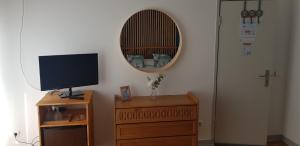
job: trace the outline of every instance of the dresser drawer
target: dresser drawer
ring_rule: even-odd
[[[196,136],[179,136],[177,137],[171,137],[153,138],[142,139],[126,140],[118,140],[117,142],[117,146],[197,146],[197,140]]]
[[[171,106],[169,107],[161,107],[145,108],[141,108],[121,109],[116,109],[116,124],[137,123],[151,122],[168,121],[192,120],[194,120],[197,118],[197,106]]]
[[[171,122],[151,123],[135,124],[117,125],[117,139],[125,139],[144,138],[158,137],[167,136],[177,136],[196,135],[197,133],[197,122],[193,121],[182,121],[180,122]]]

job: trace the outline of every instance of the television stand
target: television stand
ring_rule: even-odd
[[[81,99],[82,101],[84,93],[81,91],[72,91],[72,88],[69,88],[69,91],[64,91],[59,94],[59,97],[64,98],[77,99]]]
[[[41,146],[94,146],[93,141],[94,140],[93,133],[93,91],[87,90],[89,91],[84,91],[83,100],[74,100],[67,98],[63,99],[58,96],[59,93],[49,94],[45,95],[37,104],[38,110],[38,120]],[[53,110],[53,107],[64,108],[64,110],[58,110],[60,111]]]
[[[67,98],[71,99],[75,99],[82,100],[84,99],[83,95],[78,95],[80,96],[70,96]]]

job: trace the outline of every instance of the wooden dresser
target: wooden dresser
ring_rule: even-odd
[[[144,96],[140,97],[132,97],[130,101],[123,102],[119,97],[115,97],[115,134],[116,146],[197,146],[198,132],[198,98],[189,93],[185,95],[175,95],[159,96],[154,100],[149,97]]]

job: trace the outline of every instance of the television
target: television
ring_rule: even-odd
[[[92,85],[98,85],[98,53],[93,54],[79,54],[61,55],[43,56],[39,56],[40,83],[41,87],[41,91],[53,90],[57,90],[67,88],[69,88],[69,92],[68,97],[73,97],[72,90],[73,87],[78,87]]]

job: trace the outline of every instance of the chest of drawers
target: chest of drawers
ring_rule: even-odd
[[[130,101],[123,102],[119,97],[115,97],[115,134],[116,146],[197,146],[198,130],[198,98],[190,93],[183,95],[169,95],[159,96],[154,100],[150,97],[145,96],[137,97],[132,97]]]

